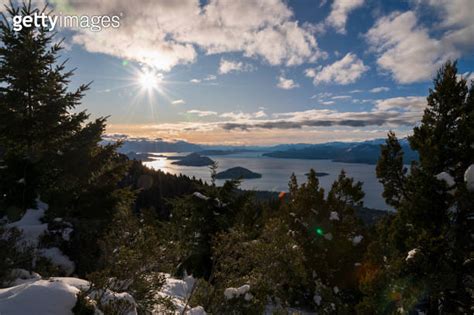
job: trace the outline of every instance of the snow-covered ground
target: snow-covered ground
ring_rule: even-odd
[[[10,287],[0,289],[0,315],[62,315],[73,314],[72,309],[76,303],[78,292],[86,291],[90,288],[90,284],[87,280],[71,277],[58,277],[42,278],[39,274],[20,269],[12,271],[13,280]],[[47,205],[39,201],[37,209],[28,209],[20,220],[7,224],[5,228],[16,228],[22,232],[22,241],[31,246],[35,255],[47,258],[55,265],[60,267],[66,274],[71,275],[74,271],[74,263],[56,247],[41,248],[40,239],[48,231],[48,224],[41,221],[48,207]],[[175,308],[175,314],[182,314],[182,310],[186,307],[185,315],[205,315],[204,309],[200,307],[191,308],[186,304],[195,282],[194,277],[188,276],[181,280],[165,275],[167,281],[157,295],[170,298]],[[119,299],[128,301],[133,306],[127,315],[136,315],[135,302],[132,296],[125,292],[120,293],[108,291],[101,297],[101,302],[105,303]],[[169,314],[169,311],[157,306],[152,314]],[[67,241],[72,229],[65,224],[68,233],[63,233],[63,238]],[[92,291],[87,295],[92,298],[97,298],[97,292]],[[96,315],[102,315],[101,311],[97,310]],[[55,218],[55,222],[63,221],[59,218]]]

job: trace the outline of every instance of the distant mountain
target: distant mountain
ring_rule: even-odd
[[[187,166],[198,166],[196,167],[203,166],[207,166],[211,165],[215,162],[214,161],[208,157],[202,156],[200,154],[196,153],[192,153],[172,163],[173,164]]]
[[[261,178],[262,176],[261,174],[253,172],[245,168],[241,167],[234,167],[218,173],[216,175],[217,180],[218,179],[252,179]]]
[[[162,139],[157,139],[131,138],[127,138],[121,141],[124,142],[118,151],[122,153],[137,152],[193,152],[204,150],[201,146],[183,141],[166,141]],[[112,140],[105,140],[105,142],[112,142]]]
[[[338,162],[355,163],[376,164],[380,153],[380,145],[384,143],[386,139],[376,139],[359,142],[332,142],[317,144],[307,144],[303,143],[291,144],[283,144],[272,146],[237,146],[215,145],[199,145],[183,141],[170,141],[162,139],[128,138],[123,135],[119,135],[116,137],[111,136],[103,141],[109,143],[120,139],[123,143],[118,152],[128,154],[150,152],[195,152],[205,156],[215,156],[228,155],[249,152],[265,152],[264,156],[279,158],[308,159],[326,159]],[[418,160],[418,153],[410,149],[408,139],[400,139],[400,143],[405,153],[404,162],[408,164],[413,160]],[[170,158],[169,159],[181,160],[181,157]]]
[[[216,156],[227,155],[243,153],[248,152],[253,152],[253,150],[243,149],[230,149],[226,150],[216,149],[213,150],[211,149],[208,150],[198,151],[199,154],[209,156]]]
[[[329,143],[310,145],[301,149],[293,149],[270,152],[262,155],[277,158],[308,159],[328,159],[337,162],[353,163],[376,164],[379,158],[380,152],[380,145],[384,143],[385,139],[377,139],[368,141],[353,143],[335,142]],[[418,153],[410,149],[407,139],[401,139],[400,143],[404,152],[404,162],[407,164],[414,160],[418,160]]]

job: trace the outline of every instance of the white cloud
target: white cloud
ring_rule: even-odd
[[[320,101],[320,104],[325,105],[333,105],[336,103],[333,101]]]
[[[474,19],[472,14],[474,11],[474,1],[470,0],[417,0],[418,3],[428,5],[435,9],[438,14],[441,21],[439,27],[446,31],[443,35],[442,39],[445,45],[452,45],[463,51],[471,51],[474,47]]]
[[[169,70],[175,65],[196,62],[198,49],[207,54],[230,53],[241,53],[245,56],[260,58],[272,65],[298,65],[308,61],[314,61],[325,54],[318,47],[316,39],[310,29],[296,21],[293,12],[284,0],[259,0],[235,1],[211,0],[203,4],[197,0],[170,1],[166,0],[142,0],[139,5],[130,0],[112,0],[97,2],[67,0],[58,5],[58,11],[62,8],[69,8],[79,15],[122,15],[120,27],[116,29],[110,28],[97,32],[78,30],[73,38],[74,42],[82,46],[88,51],[103,53],[148,64],[162,70]]]
[[[373,93],[377,93],[386,92],[390,90],[390,88],[389,87],[385,87],[381,86],[383,87],[376,87],[369,90],[369,92]]]
[[[454,58],[458,56],[457,52],[447,45],[439,40],[430,37],[427,29],[419,25],[416,17],[414,11],[408,11],[403,13],[397,12],[379,19],[366,35],[367,40],[377,55],[377,63],[381,69],[390,72],[395,80],[400,83],[410,83],[422,81],[430,79],[443,62],[450,58]]]
[[[196,84],[201,82],[201,79],[199,79],[193,78],[195,79],[191,79],[190,82]]]
[[[278,88],[288,90],[293,89],[299,87],[299,84],[295,83],[295,81],[294,80],[285,78],[282,74],[281,76],[278,77],[278,81],[277,86]]]
[[[261,110],[254,113],[245,113],[241,111],[239,112],[229,112],[218,115],[220,116],[218,117],[230,119],[236,121],[245,121],[253,119],[257,119],[267,117],[267,114],[262,110]]]
[[[348,53],[341,59],[337,61],[332,64],[319,69],[310,68],[305,71],[305,75],[313,79],[313,83],[316,85],[320,83],[330,83],[332,82],[344,85],[354,83],[357,79],[361,77],[363,73],[367,71],[369,67],[364,65],[363,61],[358,58],[355,54]]]
[[[339,96],[334,96],[330,98],[333,99],[338,100],[347,99],[351,99],[352,97],[348,95],[337,95]]]
[[[173,105],[182,105],[186,103],[183,99],[178,99],[173,101],[170,103]]]
[[[384,99],[379,100],[375,101],[375,109],[381,111],[396,110],[400,110],[416,112],[420,112],[425,108],[427,104],[426,97],[410,96],[404,97],[399,97]]]
[[[221,58],[218,72],[221,74],[225,74],[235,72],[251,71],[253,70],[253,66],[249,64],[244,63],[240,61],[227,60],[223,58]]]
[[[206,111],[198,110],[192,109],[194,110],[188,110],[187,113],[189,114],[193,114],[198,116],[201,117],[215,116],[219,114],[218,113],[213,111]]]
[[[334,1],[331,7],[331,11],[329,15],[326,20],[326,24],[327,24],[335,28],[338,33],[345,34],[346,32],[346,23],[350,12],[360,7],[364,4],[364,0],[334,0]]]

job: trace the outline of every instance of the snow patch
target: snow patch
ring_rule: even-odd
[[[38,253],[39,256],[44,257],[50,260],[52,264],[53,264],[60,267],[61,269],[65,271],[67,275],[69,275],[73,273],[75,268],[75,265],[68,257],[62,253],[60,249],[56,247],[53,247],[49,248],[44,248],[38,249],[37,253]]]
[[[408,261],[414,258],[419,251],[420,250],[416,248],[414,249],[413,249],[409,251],[405,260]]]
[[[329,220],[333,220],[338,221],[340,220],[339,215],[337,212],[333,211],[330,214]]]
[[[456,184],[455,183],[454,179],[449,173],[445,172],[442,172],[436,175],[436,179],[440,180],[441,181],[445,181],[449,188]]]
[[[466,183],[467,188],[470,192],[474,192],[474,164],[471,164],[467,169],[464,174],[464,179]]]
[[[172,302],[176,309],[174,314],[197,315],[207,315],[203,307],[199,306],[192,308],[186,305],[195,284],[195,279],[191,276],[185,276],[183,280],[171,278],[169,274],[164,274],[166,282],[161,289],[157,294],[162,297],[166,297],[170,298]],[[169,314],[169,310],[164,309],[159,305],[153,310],[153,314]],[[188,309],[183,313],[185,306]]]
[[[240,296],[244,295],[244,297],[248,302],[247,297],[250,300],[253,296],[252,297],[250,293],[250,296],[245,297],[250,289],[250,285],[246,284],[240,287],[236,288],[230,287],[225,289],[224,294],[224,295],[227,300],[240,297]]]
[[[206,196],[199,192],[194,192],[193,195],[194,196],[200,199],[205,200],[206,200],[206,201],[210,199],[210,198]]]
[[[354,246],[359,244],[363,239],[363,236],[361,235],[356,235],[358,236],[354,236],[352,239],[352,243]]]

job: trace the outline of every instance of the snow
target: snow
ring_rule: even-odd
[[[359,244],[363,239],[363,236],[361,235],[356,235],[358,236],[354,236],[352,239],[352,243],[354,246]]]
[[[52,248],[44,248],[38,249],[37,253],[41,256],[49,259],[54,265],[58,266],[63,270],[65,271],[67,275],[69,275],[73,273],[75,268],[75,264],[65,255],[63,254],[59,248],[55,247],[50,247]]]
[[[474,164],[471,164],[467,169],[464,174],[464,179],[466,183],[467,188],[470,192],[474,192]]]
[[[175,314],[182,314],[185,307],[195,284],[195,279],[191,276],[185,276],[183,280],[171,278],[169,274],[164,274],[166,282],[161,289],[157,294],[161,296],[170,298],[172,302],[176,309]],[[199,306],[192,308],[188,305],[187,309],[184,313],[186,315],[207,315],[203,307]],[[164,314],[162,313],[170,314],[160,306],[156,306],[152,314]]]
[[[240,297],[240,296],[244,295],[244,299],[246,299],[247,301],[250,300],[253,296],[252,297],[250,293],[248,297],[247,295],[247,294],[250,289],[250,285],[246,284],[240,287],[236,288],[230,287],[225,289],[224,294],[224,295],[227,300]],[[250,298],[248,300],[247,299],[247,298]]]
[[[0,289],[0,314],[28,315],[33,314],[40,315],[73,314],[71,310],[76,302],[76,296],[79,291],[77,287],[67,283],[67,281],[62,281],[58,278],[49,280],[38,280],[31,282],[22,284],[5,289]]]
[[[327,240],[331,241],[333,238],[333,237],[332,233],[328,233],[324,235],[324,238]]]
[[[6,228],[16,228],[22,232],[22,237],[25,242],[32,246],[36,246],[38,244],[38,240],[41,235],[44,234],[47,229],[48,225],[45,223],[43,223],[39,220],[44,216],[45,208],[40,208],[38,209],[28,209],[20,220],[6,225]]]
[[[442,172],[436,175],[436,179],[440,180],[441,181],[445,181],[448,187],[451,187],[456,184],[455,183],[454,179],[449,173],[445,172]]]
[[[320,295],[314,295],[313,299],[316,304],[319,305],[321,304],[322,298]]]
[[[194,196],[200,199],[205,200],[209,200],[209,197],[208,197],[204,195],[199,192],[194,192],[193,195]]]
[[[419,251],[420,250],[416,248],[414,249],[413,249],[409,251],[405,260],[407,261],[413,259],[415,256]]]
[[[66,256],[62,253],[60,249],[56,247],[46,248],[38,248],[40,237],[48,230],[48,223],[42,223],[41,219],[44,215],[48,207],[48,205],[37,200],[37,209],[28,209],[20,220],[14,222],[6,225],[7,228],[16,228],[22,232],[22,240],[26,242],[28,245],[33,246],[34,253],[39,256],[49,259],[51,263],[59,267],[65,271],[67,275],[73,274],[76,265]],[[64,239],[68,240],[70,234],[73,230],[69,226],[61,232]],[[60,221],[55,219],[56,223]]]
[[[3,314],[27,315],[31,314],[40,315],[54,315],[73,314],[72,309],[76,303],[77,295],[80,291],[87,291],[90,287],[90,283],[83,279],[68,277],[54,277],[47,279],[43,279],[37,274],[32,274],[31,278],[27,280],[23,280],[23,283],[4,289],[0,289],[0,313]],[[119,293],[107,291],[102,298],[101,303],[105,304],[118,299],[129,301],[131,305],[135,305],[134,299],[127,293]],[[126,315],[136,315],[137,313],[134,306]],[[91,298],[98,294],[96,291],[91,294]],[[24,271],[19,271],[19,274],[26,275]],[[97,310],[97,314],[102,313]],[[16,282],[20,282],[18,278]]]
[[[333,210],[330,214],[329,220],[333,220],[338,221],[340,220],[338,213],[334,211]]]

